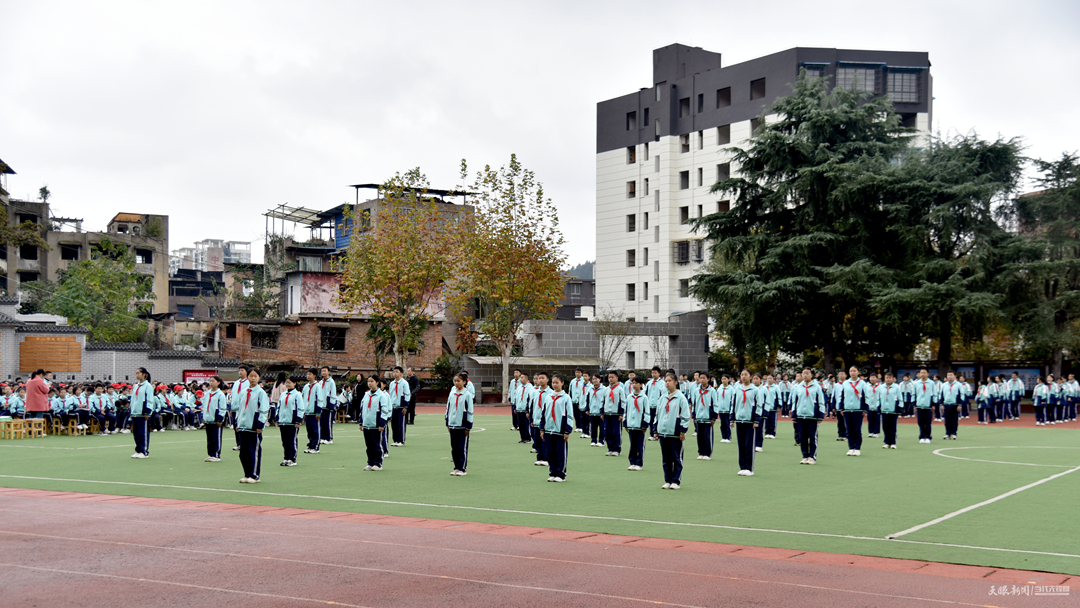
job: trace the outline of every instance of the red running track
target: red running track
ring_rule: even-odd
[[[1076,606],[1077,577],[1051,574],[694,542],[622,537],[559,530],[205,502],[0,488],[0,567],[3,573],[0,606],[54,607],[247,606],[462,606],[486,608],[499,606],[628,607],[651,605],[690,607],[755,605],[809,608],[847,606]],[[990,595],[990,589],[1071,584],[1071,596]]]

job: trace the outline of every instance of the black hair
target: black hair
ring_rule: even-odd
[[[467,379],[469,375],[467,371],[463,370],[460,373],[464,375],[466,379]]]
[[[455,373],[454,378],[458,378],[462,379],[463,382],[467,380],[467,376],[460,372],[456,374]],[[394,368],[397,369],[401,369],[399,368]]]
[[[137,371],[142,373],[145,377],[146,382],[147,381],[151,381],[151,377],[150,372],[143,367],[138,367]]]
[[[321,370],[325,369],[329,372],[330,371],[330,367],[328,365],[324,365],[320,367],[319,370],[321,373]]]
[[[374,374],[373,374],[367,378],[367,381],[374,380],[376,383],[376,390],[380,387],[382,383],[382,379],[378,376]]]
[[[404,373],[404,369],[400,366],[396,366],[392,369],[395,371],[399,371],[403,373]]]
[[[607,376],[614,375],[616,376],[618,382],[621,382],[621,376],[618,371],[616,371],[612,370],[612,371],[607,372]]]
[[[565,384],[566,382],[561,373],[556,373],[551,376],[552,381],[557,378],[559,379],[561,383]]]
[[[634,384],[643,386],[644,382],[643,378],[635,376],[632,380],[633,385]]]
[[[651,371],[655,371],[659,373],[662,373],[662,371],[660,367],[658,366],[653,366],[651,369]]]
[[[550,380],[551,376],[547,371],[539,371],[535,373],[537,374],[535,375],[541,375]],[[466,372],[461,372],[464,373]],[[467,378],[467,373],[466,376]]]
[[[252,366],[248,368],[248,374],[249,376],[252,372],[260,376],[262,375],[260,371],[257,367]]]
[[[306,372],[311,374],[317,378],[319,375],[319,370],[315,368],[311,368]]]

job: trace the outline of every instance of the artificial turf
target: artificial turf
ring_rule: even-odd
[[[778,422],[778,439],[765,441],[765,451],[756,455],[756,476],[738,477],[736,444],[717,444],[712,461],[697,461],[694,437],[687,437],[682,489],[664,491],[659,445],[647,441],[644,471],[628,471],[626,457],[614,458],[574,434],[570,439],[567,484],[546,483],[548,468],[536,466],[528,445],[521,445],[507,415],[478,415],[470,443],[468,477],[452,477],[448,435],[438,415],[421,415],[409,429],[407,447],[393,447],[382,472],[365,472],[364,439],[355,425],[338,425],[334,443],[317,455],[300,454],[297,467],[278,467],[283,454],[276,428],[266,429],[261,484],[238,484],[242,471],[228,432],[222,463],[206,463],[203,431],[152,433],[150,459],[132,460],[132,435],[0,441],[0,485],[19,487],[397,515],[774,547],[1080,574],[1080,549],[1074,515],[1080,500],[1080,470],[894,540],[885,537],[1080,465],[1080,424],[1057,428],[961,427],[960,440],[918,444],[915,425],[901,424],[897,450],[881,450],[881,439],[865,439],[861,458],[846,457],[847,443],[834,441],[835,426],[823,424],[817,466],[798,465],[802,454],[793,445],[790,421]],[[941,449],[964,460],[933,454]]]

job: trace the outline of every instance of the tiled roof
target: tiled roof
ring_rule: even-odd
[[[210,367],[238,367],[240,363],[240,360],[236,358],[208,358],[203,360],[203,366]]]
[[[71,333],[86,334],[89,330],[83,327],[62,325],[51,325],[23,324],[15,330],[19,333]]]
[[[197,351],[187,351],[165,350],[157,351],[153,350],[148,353],[148,358],[153,359],[201,359],[202,355]]]
[[[0,325],[21,325],[22,322],[6,314],[0,313]]]
[[[144,343],[116,343],[92,342],[85,345],[84,350],[99,351],[111,350],[120,351],[148,351],[151,349],[149,345]]]

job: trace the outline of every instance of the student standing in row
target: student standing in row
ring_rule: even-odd
[[[284,456],[280,466],[296,466],[298,447],[298,429],[302,421],[306,407],[302,395],[295,387],[295,382],[292,377],[286,377],[278,400],[277,419]]]
[[[451,442],[451,455],[455,469],[451,472],[451,476],[465,476],[468,459],[469,436],[473,423],[473,404],[472,397],[465,388],[466,377],[458,374],[453,378],[454,388],[448,397],[445,419]]]
[[[599,374],[594,374],[591,379],[592,383],[587,395],[587,412],[589,421],[586,424],[589,431],[589,436],[591,441],[590,446],[595,447],[602,446],[603,436],[601,421],[603,409],[603,394],[604,388],[601,382],[601,378]]]
[[[656,408],[664,388],[664,382],[661,378],[661,370],[658,366],[654,366],[651,371],[651,378],[645,383],[645,390],[650,402],[650,429],[649,440],[655,440],[656,420]]]
[[[635,376],[632,380],[632,390],[627,399],[627,405],[625,423],[628,432],[629,448],[629,465],[628,470],[634,471],[641,470],[643,466],[643,456],[646,434],[650,426],[649,400],[644,391],[644,380]]]
[[[230,425],[234,431],[235,442],[234,451],[240,450],[240,439],[239,432],[236,427],[236,414],[239,403],[239,395],[247,389],[248,385],[248,368],[245,364],[238,367],[238,379],[232,384],[230,396]]]
[[[740,383],[735,387],[734,406],[734,416],[739,457],[739,476],[754,476],[755,447],[755,433],[760,423],[762,410],[757,398],[757,387],[751,383],[751,376],[748,370],[743,369],[740,374]]]
[[[945,440],[955,440],[957,435],[962,397],[962,388],[953,371],[947,372],[946,381],[942,388],[942,397],[943,413],[945,425]]]
[[[604,392],[601,426],[605,429],[605,439],[608,449],[607,456],[621,456],[622,438],[622,423],[625,411],[626,395],[617,372],[608,372],[609,383]]]
[[[536,372],[533,377],[533,385],[529,395],[529,407],[531,427],[531,432],[533,443],[531,452],[536,454],[534,466],[548,466],[546,448],[544,444],[543,423],[543,396],[550,390],[547,386],[547,375]]]
[[[868,385],[859,378],[859,370],[853,365],[849,371],[849,377],[841,386],[838,409],[842,410],[845,421],[849,448],[848,456],[861,456],[863,414],[866,409],[866,402]]]
[[[304,453],[318,454],[320,450],[321,441],[320,434],[320,416],[321,412],[320,405],[324,400],[321,395],[322,390],[320,385],[316,380],[316,371],[313,367],[307,371],[306,378],[307,382],[303,389],[304,406],[304,421],[306,426],[308,442]]]
[[[574,428],[573,406],[568,395],[563,392],[563,377],[556,373],[551,379],[553,389],[545,394],[541,394],[543,431],[550,476],[548,482],[565,482],[567,473],[568,439]],[[540,376],[546,384],[548,376],[546,372],[541,372]]]
[[[735,389],[731,386],[732,378],[727,374],[723,374],[721,380],[721,385],[716,390],[716,397],[717,401],[716,406],[721,435],[720,443],[730,443],[731,437],[732,412],[733,410]]]
[[[223,392],[224,382],[220,377],[215,375],[209,381],[210,390],[203,395],[201,407],[207,439],[207,454],[206,462],[219,462],[222,445],[222,441],[224,426],[228,418],[229,407],[227,398]]]
[[[256,368],[250,368],[248,374],[248,383],[244,393],[239,396],[239,407],[237,411],[237,427],[241,442],[240,458],[244,471],[244,476],[239,483],[256,483],[260,482],[261,464],[261,450],[262,430],[268,418],[269,410],[269,398],[260,383],[260,371]]]
[[[832,408],[834,409],[837,420],[837,441],[843,441],[848,440],[848,431],[842,408],[840,406],[841,397],[847,377],[845,371],[839,371],[837,375],[838,381],[830,386],[827,390],[832,402]]]
[[[880,406],[880,398],[879,391],[881,387],[876,374],[871,373],[868,377],[869,382],[867,386],[867,411],[866,415],[867,423],[867,436],[871,438],[876,438],[881,431]]]
[[[337,405],[336,407],[337,391],[336,384],[330,373],[330,368],[323,365],[320,369],[321,377],[319,381],[320,387],[320,426],[319,435],[321,444],[333,444],[333,427],[335,423]]]
[[[716,392],[709,384],[709,378],[707,374],[702,373],[698,375],[698,383],[691,393],[691,414],[696,423],[697,432],[698,460],[711,460],[714,444],[714,427],[717,417],[718,404],[716,398]]]
[[[135,442],[136,450],[132,458],[140,459],[149,458],[149,418],[153,411],[154,405],[153,387],[150,383],[151,375],[145,368],[141,367],[136,370],[136,377],[137,383],[134,388],[130,406],[132,426],[132,432]]]
[[[816,464],[818,428],[818,422],[826,417],[827,409],[824,394],[820,386],[813,377],[813,373],[809,368],[805,368],[802,373],[802,382],[794,386],[791,391],[794,396],[794,402],[791,412],[797,426],[797,431],[796,435],[799,439],[803,458],[799,463],[812,465]]]
[[[932,424],[934,393],[935,393],[933,383],[928,378],[928,371],[924,368],[919,370],[916,380],[913,384],[915,410],[919,429],[919,443],[931,443],[932,435]]]
[[[885,384],[880,387],[878,402],[882,423],[884,438],[883,448],[890,449],[896,449],[896,441],[897,421],[903,411],[902,392],[899,386],[895,384],[895,376],[890,372],[885,372]]]
[[[400,366],[395,366],[392,373],[394,378],[390,383],[388,392],[392,408],[391,428],[392,432],[392,446],[404,446],[406,431],[406,415],[409,399],[411,398],[410,389],[407,382],[404,378],[404,369]]]
[[[365,394],[361,406],[360,419],[359,423],[363,431],[366,446],[367,464],[363,470],[368,471],[381,471],[384,457],[383,436],[386,426],[386,422],[392,413],[389,397],[380,387],[381,381],[374,375],[367,378],[368,390]]]
[[[530,404],[532,387],[528,374],[521,374],[517,380],[513,401],[518,430],[520,439],[519,443],[526,444],[531,441]]]
[[[661,398],[658,404],[655,437],[660,443],[665,481],[661,489],[679,489],[681,485],[681,475],[683,467],[683,444],[690,421],[690,409],[684,394],[678,390],[678,382],[674,374],[668,373],[665,378],[666,393]]]

